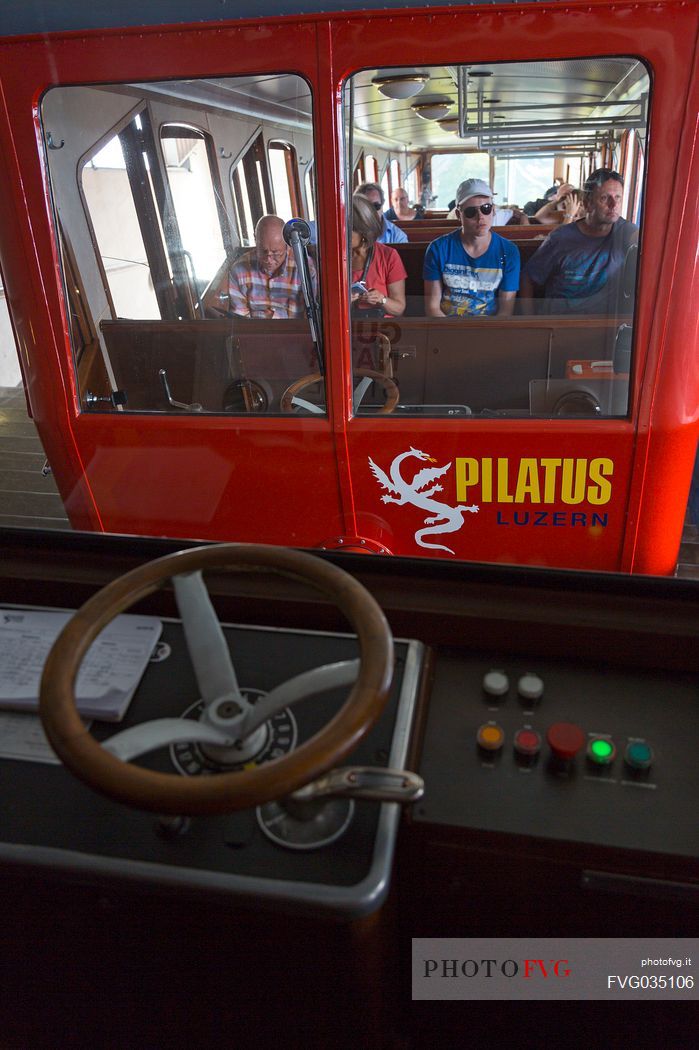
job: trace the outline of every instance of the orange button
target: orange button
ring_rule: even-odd
[[[496,751],[503,747],[505,734],[502,728],[498,725],[494,723],[487,723],[480,726],[477,732],[477,742],[480,748],[487,751]]]

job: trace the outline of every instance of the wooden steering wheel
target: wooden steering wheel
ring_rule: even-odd
[[[392,675],[393,649],[391,632],[380,607],[360,583],[343,570],[312,555],[280,547],[256,545],[222,544],[185,550],[154,560],[120,577],[95,594],[68,622],[51,650],[45,666],[41,684],[40,713],[49,742],[67,767],[79,778],[102,793],[128,805],[153,812],[185,815],[221,813],[243,809],[285,796],[342,762],[376,722],[387,700]],[[169,577],[216,568],[242,573],[274,573],[308,584],[333,601],[349,620],[358,637],[360,652],[359,674],[344,705],[322,729],[290,754],[253,768],[206,777],[187,777],[157,772],[120,760],[103,749],[84,726],[75,706],[75,681],[87,650],[100,631],[121,612],[161,587]]]
[[[390,377],[380,372],[368,369],[358,369],[352,373],[355,377],[369,378],[381,384],[386,395],[386,403],[378,410],[376,414],[388,414],[394,410],[399,400],[400,392],[396,382]],[[281,412],[292,412],[294,407],[292,401],[297,395],[308,386],[322,381],[322,376],[318,371],[302,377],[291,384],[282,395],[280,401]]]

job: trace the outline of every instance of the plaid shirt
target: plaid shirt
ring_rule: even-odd
[[[229,273],[229,310],[235,314],[255,318],[291,318],[305,315],[305,310],[300,279],[293,253],[288,249],[285,262],[272,276],[263,272],[259,265],[256,252],[254,248],[235,263]],[[311,259],[309,265],[314,294],[316,289],[316,272]]]

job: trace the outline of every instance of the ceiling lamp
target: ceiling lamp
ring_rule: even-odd
[[[406,74],[399,74],[374,77],[372,82],[384,96],[396,100],[407,99],[413,97],[422,91],[429,78],[429,74],[413,72]]]
[[[443,102],[436,101],[427,103],[413,103],[411,107],[417,115],[426,120],[441,120],[447,116],[451,108],[452,103],[447,101]]]
[[[457,133],[459,129],[459,122],[458,117],[448,117],[444,119],[438,120],[438,124],[443,131],[453,133]]]

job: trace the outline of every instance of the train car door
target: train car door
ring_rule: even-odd
[[[280,238],[278,224],[256,244],[256,219],[264,213],[317,214],[312,166],[322,104],[311,85],[317,80],[317,41],[313,22],[187,30],[102,32],[4,44],[2,148],[5,183],[2,222],[3,253],[29,404],[74,528],[317,546],[331,533],[348,531],[330,398],[309,417],[284,411],[283,395],[298,379],[317,371],[322,385],[341,365],[322,343],[329,327],[320,308],[333,282],[333,266],[311,259],[306,276],[312,299],[310,310],[295,254]],[[301,168],[295,202],[276,198],[262,162],[271,142],[290,143]],[[9,196],[27,201],[26,215],[9,207]],[[50,277],[62,273],[64,297]]]
[[[356,412],[348,430],[359,527],[395,553],[592,569],[669,573],[674,571],[695,447],[697,390],[691,285],[692,247],[697,241],[696,211],[687,207],[697,175],[690,165],[693,129],[684,120],[695,34],[689,23],[677,30],[682,62],[670,56],[650,8],[642,6],[634,11],[633,46],[624,37],[622,10],[587,8],[578,21],[567,8],[381,16],[365,36],[356,20],[336,28],[334,54],[338,68],[356,71],[344,82],[346,119],[363,133],[379,111],[385,134],[396,135],[410,121],[413,150],[430,141],[446,148],[446,132],[461,122],[462,166],[434,206],[445,209],[462,178],[491,178],[498,165],[516,156],[569,154],[598,169],[600,154],[614,162],[620,133],[632,127],[647,149],[642,215],[613,227],[627,238],[618,253],[614,296],[602,309],[562,299],[516,304],[515,315],[425,317],[422,301],[422,261],[412,267],[417,231],[398,249],[407,271],[408,307],[402,315],[353,324],[355,357],[372,325],[390,341],[391,375],[401,394],[393,412],[369,419]],[[429,81],[419,96],[387,104],[377,89],[392,71],[406,75],[412,68]],[[451,128],[422,133],[411,118],[422,100],[435,103],[433,119],[451,112]],[[640,188],[615,184],[624,205]],[[598,93],[595,105],[583,105],[582,91]],[[484,155],[492,164],[482,172],[475,166]],[[534,242],[520,242],[522,261]]]

